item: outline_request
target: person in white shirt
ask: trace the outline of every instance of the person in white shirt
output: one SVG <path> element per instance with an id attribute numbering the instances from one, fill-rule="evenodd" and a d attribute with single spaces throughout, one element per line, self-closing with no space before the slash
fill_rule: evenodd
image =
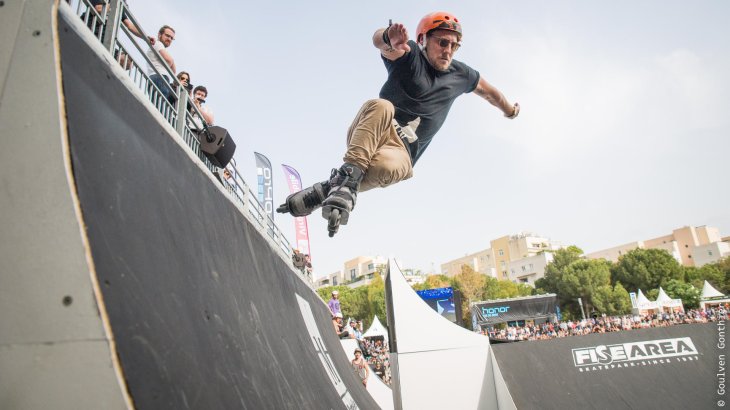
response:
<path id="1" fill-rule="evenodd" d="M 151 63 L 148 68 L 148 74 L 151 81 L 155 84 L 162 94 L 169 101 L 174 101 L 173 88 L 169 85 L 172 79 L 167 75 L 168 71 L 165 66 L 165 64 L 171 69 L 173 73 L 177 72 L 174 60 L 171 55 L 167 50 L 175 38 L 175 32 L 173 28 L 167 25 L 163 25 L 159 30 L 157 40 L 146 53 L 147 57 Z M 164 63 L 157 56 L 153 49 L 162 57 Z"/>

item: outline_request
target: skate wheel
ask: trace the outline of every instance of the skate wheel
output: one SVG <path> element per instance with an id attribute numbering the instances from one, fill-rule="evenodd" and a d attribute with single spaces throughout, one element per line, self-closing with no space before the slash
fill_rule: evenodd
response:
<path id="1" fill-rule="evenodd" d="M 329 237 L 333 237 L 337 233 L 339 226 L 341 217 L 340 210 L 335 208 L 331 210 L 328 220 L 328 225 Z"/>

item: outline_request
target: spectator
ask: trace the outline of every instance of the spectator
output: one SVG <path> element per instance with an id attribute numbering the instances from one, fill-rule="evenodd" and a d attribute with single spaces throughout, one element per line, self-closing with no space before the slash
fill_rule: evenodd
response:
<path id="1" fill-rule="evenodd" d="M 337 290 L 333 290 L 331 299 L 328 302 L 328 306 L 331 313 L 334 316 L 338 314 L 341 316 L 341 311 L 339 297 L 339 293 Z"/>
<path id="2" fill-rule="evenodd" d="M 508 326 L 500 330 L 491 328 L 485 333 L 492 338 L 512 341 L 533 340 L 545 340 L 570 336 L 577 336 L 598 333 L 625 331 L 644 328 L 673 326 L 685 323 L 704 323 L 719 320 L 721 310 L 709 309 L 691 310 L 685 312 L 666 312 L 654 313 L 642 316 L 636 315 L 595 317 L 575 322 L 571 321 L 556 323 L 545 323 L 540 325 Z"/>
<path id="3" fill-rule="evenodd" d="M 355 338 L 358 340 L 362 340 L 363 336 L 362 331 L 362 320 L 357 320 L 355 327 Z"/>
<path id="4" fill-rule="evenodd" d="M 105 26 L 103 20 L 106 13 L 104 9 L 107 4 L 107 0 L 90 0 L 91 5 L 97 14 L 101 16 L 101 20 L 97 19 L 95 22 L 92 14 L 88 14 L 89 17 L 87 23 L 88 27 L 93 29 L 95 35 L 101 39 L 102 39 L 105 34 Z M 124 6 L 122 17 L 122 22 L 132 34 L 143 40 L 148 40 L 150 44 L 155 44 L 155 38 L 150 36 L 146 38 L 138 28 L 134 24 L 131 20 L 128 14 L 128 6 L 126 0 L 123 0 Z M 84 20 L 87 20 L 87 13 L 85 13 L 80 17 Z M 100 36 L 99 30 L 103 30 L 102 31 Z"/>
<path id="5" fill-rule="evenodd" d="M 383 366 L 381 361 L 377 360 L 375 364 L 375 367 L 373 371 L 381 380 L 385 381 L 385 370 Z"/>
<path id="6" fill-rule="evenodd" d="M 294 249 L 292 257 L 292 262 L 294 266 L 294 267 L 303 272 L 305 265 L 305 261 L 304 256 L 298 249 Z"/>
<path id="7" fill-rule="evenodd" d="M 362 351 L 360 348 L 356 348 L 354 352 L 355 358 L 351 362 L 352 365 L 355 372 L 360 378 L 364 386 L 367 387 L 367 380 L 370 372 L 368 363 L 363 359 L 362 355 Z"/>
<path id="8" fill-rule="evenodd" d="M 155 84 L 161 93 L 170 102 L 176 100 L 172 94 L 172 90 L 169 84 L 172 79 L 167 76 L 168 71 L 165 65 L 169 66 L 172 72 L 177 72 L 175 62 L 171 55 L 166 49 L 170 47 L 171 43 L 175 40 L 175 30 L 166 24 L 159 29 L 157 41 L 148 50 L 146 54 L 151 64 L 148 69 L 150 81 Z M 161 56 L 164 62 L 157 57 L 155 50 Z"/>
<path id="9" fill-rule="evenodd" d="M 202 116 L 202 119 L 207 126 L 213 125 L 214 117 L 212 112 L 205 104 L 208 93 L 207 88 L 201 85 L 202 86 L 196 86 L 193 91 L 193 103 Z M 198 131 L 204 129 L 203 124 L 197 112 L 193 111 L 192 114 L 192 118 L 194 129 Z"/>
<path id="10" fill-rule="evenodd" d="M 304 255 L 305 259 L 305 263 L 306 273 L 309 278 L 311 278 L 312 274 L 312 268 L 311 259 L 309 254 L 306 254 Z"/>
<path id="11" fill-rule="evenodd" d="M 336 313 L 333 317 L 332 321 L 337 335 L 339 339 L 344 339 L 349 337 L 349 333 L 348 331 L 344 329 L 343 321 L 343 317 L 341 313 Z"/>
<path id="12" fill-rule="evenodd" d="M 190 82 L 190 75 L 187 71 L 182 71 L 177 74 L 177 78 L 181 86 L 188 91 L 189 96 L 192 98 L 192 85 Z M 174 84 L 170 84 L 173 86 L 173 90 L 174 88 Z"/>

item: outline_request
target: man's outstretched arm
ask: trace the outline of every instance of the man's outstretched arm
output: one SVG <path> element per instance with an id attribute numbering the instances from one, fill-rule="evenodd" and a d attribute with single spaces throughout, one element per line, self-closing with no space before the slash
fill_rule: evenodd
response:
<path id="1" fill-rule="evenodd" d="M 373 36 L 373 45 L 380 50 L 382 55 L 387 59 L 393 61 L 404 55 L 405 53 L 410 51 L 410 47 L 407 43 L 408 39 L 408 34 L 404 25 L 399 23 L 394 23 L 388 27 L 376 30 Z"/>
<path id="2" fill-rule="evenodd" d="M 505 117 L 512 119 L 518 116 L 520 108 L 518 103 L 510 104 L 504 95 L 500 91 L 490 84 L 482 77 L 480 77 L 478 84 L 474 92 L 479 96 L 487 100 L 489 103 L 498 108 L 504 113 Z"/>

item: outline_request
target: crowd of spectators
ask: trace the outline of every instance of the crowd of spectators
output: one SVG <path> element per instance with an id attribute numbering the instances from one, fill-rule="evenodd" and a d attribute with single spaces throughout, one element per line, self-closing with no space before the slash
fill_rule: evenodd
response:
<path id="1" fill-rule="evenodd" d="M 353 360 L 353 370 L 361 377 L 363 377 L 362 366 L 363 360 L 369 367 L 368 372 L 372 371 L 375 374 L 386 384 L 390 384 L 390 380 L 391 376 L 387 342 L 382 337 L 376 338 L 363 337 L 363 324 L 362 320 L 356 319 L 350 319 L 349 324 L 344 321 L 339 298 L 339 292 L 333 289 L 328 305 L 336 334 L 341 339 L 355 339 L 358 343 L 358 348 L 355 350 L 361 354 L 356 364 Z M 366 385 L 366 381 L 362 382 Z"/>
<path id="2" fill-rule="evenodd" d="M 122 0 L 120 4 L 123 8 L 121 22 L 131 34 L 144 42 L 145 54 L 148 62 L 147 75 L 150 81 L 147 91 L 154 104 L 159 95 L 163 97 L 173 105 L 177 101 L 178 93 L 185 89 L 190 99 L 188 106 L 190 118 L 186 123 L 192 131 L 202 131 L 205 126 L 213 125 L 214 121 L 212 110 L 205 105 L 209 90 L 203 85 L 193 86 L 189 72 L 183 71 L 178 72 L 175 60 L 169 50 L 176 36 L 175 29 L 169 25 L 163 25 L 158 31 L 156 37 L 145 35 L 141 27 L 137 26 L 130 17 L 129 10 L 126 0 Z M 98 39 L 104 40 L 104 36 L 110 31 L 106 26 L 109 21 L 110 0 L 89 0 L 90 6 L 80 16 L 85 23 Z M 133 66 L 133 60 L 125 51 L 115 50 L 115 56 L 121 65 L 128 70 Z M 177 73 L 174 79 L 169 76 L 168 72 Z"/>
<path id="3" fill-rule="evenodd" d="M 664 327 L 682 324 L 714 322 L 721 318 L 727 319 L 727 309 L 722 306 L 718 308 L 713 308 L 673 312 L 662 312 L 643 315 L 605 316 L 573 321 L 571 320 L 545 323 L 537 325 L 531 324 L 523 326 L 507 326 L 501 329 L 491 327 L 481 333 L 493 339 L 512 341 L 537 340 L 545 340 L 573 336 L 585 335 L 593 333 L 605 333 L 655 327 Z"/>

